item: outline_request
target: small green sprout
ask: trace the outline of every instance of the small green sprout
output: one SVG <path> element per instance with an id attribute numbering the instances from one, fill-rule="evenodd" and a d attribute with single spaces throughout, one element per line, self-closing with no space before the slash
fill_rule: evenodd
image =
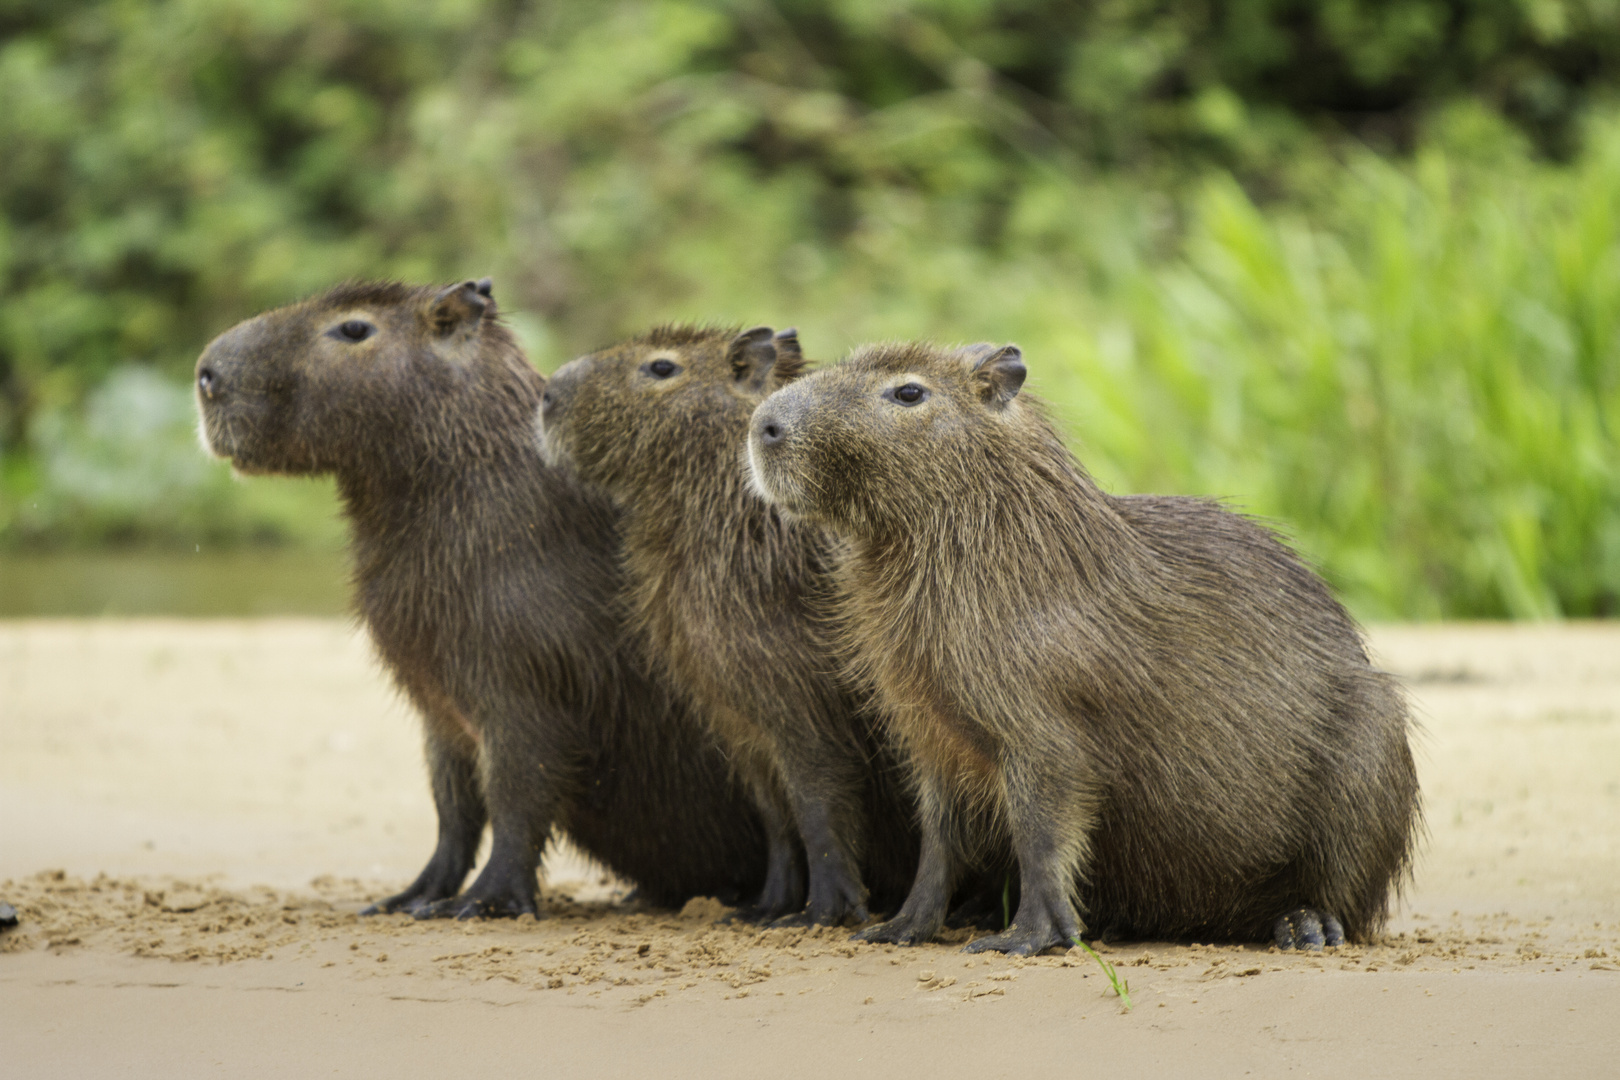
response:
<path id="1" fill-rule="evenodd" d="M 1114 965 L 1100 956 L 1095 950 L 1076 937 L 1072 940 L 1074 945 L 1082 949 L 1098 963 L 1122 1003 L 1125 1010 L 1129 1011 L 1132 1007 L 1128 984 L 1128 980 L 1119 976 Z"/>

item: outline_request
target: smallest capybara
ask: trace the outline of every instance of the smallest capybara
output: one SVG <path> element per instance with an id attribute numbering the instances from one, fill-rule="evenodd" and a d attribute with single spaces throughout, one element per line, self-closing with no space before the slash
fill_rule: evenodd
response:
<path id="1" fill-rule="evenodd" d="M 814 924 L 866 920 L 869 894 L 882 911 L 902 898 L 917 851 L 911 807 L 899 785 L 900 769 L 879 743 L 863 702 L 841 681 L 824 610 L 836 542 L 818 526 L 783 519 L 749 489 L 740 450 L 756 405 L 803 370 L 795 331 L 667 325 L 566 364 L 549 380 L 541 410 L 545 452 L 612 495 L 622 508 L 629 619 L 660 670 L 697 704 L 755 797 L 767 827 L 769 855 L 765 886 L 745 917 Z"/>
<path id="2" fill-rule="evenodd" d="M 753 414 L 747 450 L 756 487 L 782 510 L 835 528 L 850 544 L 839 574 L 845 652 L 874 690 L 914 768 L 921 802 L 923 852 L 911 893 L 897 916 L 858 935 L 869 941 L 915 943 L 937 933 L 966 852 L 1009 845 L 1019 864 L 1020 902 L 1007 930 L 972 942 L 968 948 L 1027 954 L 1076 940 L 1085 924 L 1111 937 L 1274 941 L 1286 949 L 1365 939 L 1385 922 L 1390 891 L 1407 875 L 1421 818 L 1405 702 L 1393 678 L 1371 667 L 1359 631 L 1317 575 L 1261 524 L 1204 499 L 1105 494 L 1065 448 L 1038 403 L 1020 392 L 1027 372 L 1017 347 L 870 346 L 773 394 Z"/>

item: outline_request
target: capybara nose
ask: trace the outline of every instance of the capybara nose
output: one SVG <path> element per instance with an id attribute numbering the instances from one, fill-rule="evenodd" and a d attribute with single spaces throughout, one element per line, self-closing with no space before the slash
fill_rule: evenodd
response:
<path id="1" fill-rule="evenodd" d="M 786 436 L 786 427 L 772 416 L 763 417 L 758 428 L 761 444 L 770 447 L 779 444 Z"/>
<path id="2" fill-rule="evenodd" d="M 212 399 L 220 392 L 220 379 L 212 367 L 202 365 L 197 372 L 197 386 L 199 391 L 205 398 Z"/>

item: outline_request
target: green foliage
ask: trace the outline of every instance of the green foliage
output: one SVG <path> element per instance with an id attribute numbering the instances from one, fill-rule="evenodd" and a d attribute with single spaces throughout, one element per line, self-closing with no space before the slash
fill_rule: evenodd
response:
<path id="1" fill-rule="evenodd" d="M 191 443 L 187 373 L 206 340 L 238 319 L 352 276 L 445 279 L 494 273 L 502 305 L 541 367 L 661 318 L 796 323 L 818 356 L 873 338 L 1018 339 L 1089 465 L 1114 489 L 1215 493 L 1284 524 L 1366 616 L 1603 614 L 1620 590 L 1620 509 L 1613 464 L 1620 127 L 1602 103 L 1620 68 L 1620 0 L 1224 0 L 1066 4 L 1050 0 L 638 0 L 586 5 L 549 0 L 0 0 L 0 543 L 334 541 L 329 485 L 231 481 Z"/>
<path id="2" fill-rule="evenodd" d="M 1115 965 L 1101 957 L 1093 948 L 1077 937 L 1073 941 L 1073 945 L 1085 951 L 1098 964 L 1116 995 L 1120 1000 L 1124 1011 L 1129 1012 L 1133 1005 L 1127 980 L 1119 975 Z"/>

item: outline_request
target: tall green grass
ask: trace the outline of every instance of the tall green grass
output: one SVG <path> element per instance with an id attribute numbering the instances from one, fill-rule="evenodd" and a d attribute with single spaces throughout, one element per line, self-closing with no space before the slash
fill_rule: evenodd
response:
<path id="1" fill-rule="evenodd" d="M 890 185 L 860 185 L 847 193 L 852 227 L 832 240 L 806 224 L 808 188 L 791 169 L 760 177 L 738 162 L 714 161 L 677 215 L 647 217 L 645 243 L 604 238 L 587 289 L 601 303 L 574 322 L 524 305 L 525 274 L 503 247 L 468 252 L 467 271 L 517 266 L 496 286 L 537 363 L 549 369 L 580 345 L 582 324 L 607 334 L 668 318 L 797 324 L 811 354 L 829 360 L 863 340 L 910 337 L 1019 342 L 1031 367 L 1031 388 L 1051 400 L 1079 455 L 1111 490 L 1211 494 L 1279 524 L 1367 618 L 1543 617 L 1611 614 L 1620 595 L 1620 339 L 1620 120 L 1593 123 L 1573 164 L 1547 165 L 1464 113 L 1405 162 L 1364 153 L 1303 163 L 1286 196 L 1259 202 L 1219 172 L 1173 196 L 1042 167 L 1008 197 L 993 243 L 984 242 L 981 207 Z M 185 377 L 125 374 L 101 385 L 81 410 L 64 403 L 34 424 L 28 454 L 10 458 L 0 497 L 0 543 L 98 541 L 335 543 L 329 489 L 272 480 L 236 483 L 195 449 Z M 636 217 L 621 207 L 594 219 L 583 205 L 553 220 L 573 248 Z M 604 172 L 598 199 L 633 190 Z"/>
<path id="2" fill-rule="evenodd" d="M 1213 176 L 1181 203 L 1158 211 L 1182 225 L 1155 225 L 1152 197 L 1053 183 L 1013 208 L 1015 249 L 991 254 L 958 244 L 927 215 L 843 259 L 792 305 L 770 296 L 758 306 L 801 320 L 809 347 L 894 336 L 1013 340 L 1025 347 L 1033 389 L 1053 401 L 1079 455 L 1112 490 L 1211 494 L 1274 522 L 1318 563 L 1364 618 L 1592 616 L 1614 612 L 1620 585 L 1620 125 L 1593 128 L 1587 153 L 1569 168 L 1536 163 L 1509 145 L 1485 154 L 1434 146 L 1402 164 L 1364 152 L 1321 174 L 1321 185 L 1292 200 L 1261 207 L 1227 176 Z"/>

